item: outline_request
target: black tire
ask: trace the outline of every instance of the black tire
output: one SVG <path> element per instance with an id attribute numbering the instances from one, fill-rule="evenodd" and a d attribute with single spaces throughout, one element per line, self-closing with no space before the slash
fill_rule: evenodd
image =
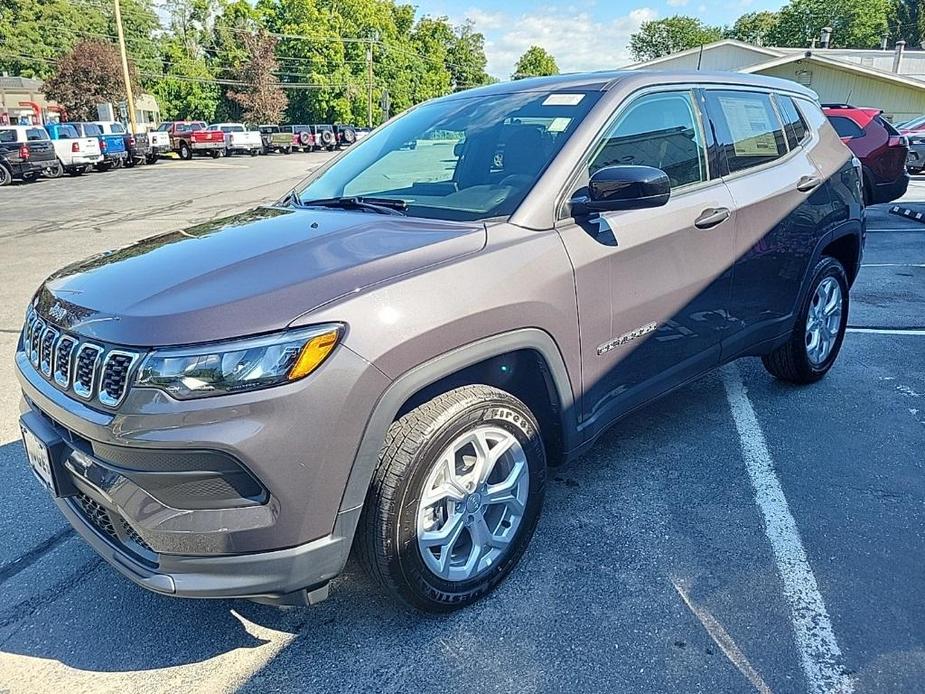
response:
<path id="1" fill-rule="evenodd" d="M 136 163 L 133 157 L 129 156 L 125 158 L 124 163 L 124 168 L 132 168 L 134 167 Z"/>
<path id="2" fill-rule="evenodd" d="M 761 358 L 765 367 L 773 376 L 780 380 L 796 384 L 808 384 L 818 381 L 830 370 L 838 355 L 843 342 L 848 319 L 849 305 L 849 288 L 845 270 L 839 261 L 830 257 L 822 257 L 814 269 L 812 277 L 807 293 L 803 298 L 792 334 L 787 342 Z M 819 364 L 815 364 L 808 355 L 806 341 L 806 326 L 809 312 L 814 302 L 817 288 L 828 277 L 834 278 L 838 283 L 841 291 L 842 301 L 839 325 L 834 343 L 828 356 Z"/>
<path id="3" fill-rule="evenodd" d="M 291 155 L 293 151 L 293 149 L 290 145 L 289 147 L 287 147 L 282 150 L 285 155 Z"/>
<path id="4" fill-rule="evenodd" d="M 87 169 L 84 167 L 73 167 L 67 171 L 68 175 L 75 177 L 83 175 Z"/>
<path id="5" fill-rule="evenodd" d="M 213 159 L 217 159 L 223 156 L 229 156 L 227 152 L 224 152 L 224 153 L 220 150 L 211 150 L 210 155 Z"/>
<path id="6" fill-rule="evenodd" d="M 21 180 L 25 183 L 32 183 L 39 179 L 40 173 L 30 173 L 22 175 Z"/>
<path id="7" fill-rule="evenodd" d="M 257 149 L 253 149 L 251 150 L 250 151 L 250 156 L 253 157 L 257 156 L 259 153 Z"/>
<path id="8" fill-rule="evenodd" d="M 45 171 L 45 176 L 53 179 L 62 177 L 64 173 L 64 168 L 60 160 L 56 161 L 55 165 L 51 167 Z"/>
<path id="9" fill-rule="evenodd" d="M 112 168 L 112 164 L 109 162 L 101 162 L 97 164 L 96 163 L 95 167 L 98 172 L 107 172 Z"/>
<path id="10" fill-rule="evenodd" d="M 9 185 L 12 181 L 12 175 L 9 169 L 4 165 L 0 163 L 0 187 Z"/>
<path id="11" fill-rule="evenodd" d="M 506 392 L 484 385 L 473 385 L 455 389 L 419 406 L 393 423 L 388 431 L 365 503 L 355 546 L 368 573 L 392 595 L 412 607 L 429 612 L 447 612 L 464 607 L 485 596 L 500 584 L 516 565 L 530 541 L 541 509 L 546 480 L 546 456 L 535 418 L 522 402 Z M 513 435 L 524 452 L 529 473 L 529 485 L 523 514 L 515 535 L 493 564 L 468 580 L 451 581 L 440 577 L 427 567 L 418 548 L 416 524 L 419 497 L 439 455 L 457 437 L 476 426 L 489 424 Z"/>
<path id="12" fill-rule="evenodd" d="M 159 158 L 158 154 L 151 154 L 147 156 L 147 164 L 150 165 L 156 164 L 159 160 Z"/>
<path id="13" fill-rule="evenodd" d="M 181 142 L 179 149 L 179 155 L 181 160 L 188 161 L 192 159 L 193 154 L 191 149 L 186 142 Z"/>

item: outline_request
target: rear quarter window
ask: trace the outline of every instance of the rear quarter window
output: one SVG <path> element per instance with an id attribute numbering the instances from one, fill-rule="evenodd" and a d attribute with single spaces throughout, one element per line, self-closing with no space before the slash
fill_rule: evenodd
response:
<path id="1" fill-rule="evenodd" d="M 122 125 L 118 123 L 111 124 L 111 130 L 113 134 L 125 134 L 125 129 Z"/>
<path id="2" fill-rule="evenodd" d="M 97 125 L 92 123 L 88 123 L 84 125 L 84 129 L 86 136 L 95 137 L 103 135 L 102 129 Z"/>
<path id="3" fill-rule="evenodd" d="M 42 128 L 30 128 L 26 130 L 26 136 L 28 141 L 40 141 L 49 139 L 47 132 Z"/>
<path id="4" fill-rule="evenodd" d="M 773 161 L 787 153 L 787 147 L 781 123 L 771 103 L 770 95 L 762 92 L 708 90 L 706 94 L 711 117 L 717 127 L 719 140 L 724 150 L 730 174 Z"/>
<path id="5" fill-rule="evenodd" d="M 13 143 L 17 142 L 17 134 L 16 130 L 12 129 L 2 129 L 0 132 L 0 143 Z"/>
<path id="6" fill-rule="evenodd" d="M 865 132 L 851 119 L 843 116 L 826 116 L 840 137 L 851 138 L 862 137 Z"/>
<path id="7" fill-rule="evenodd" d="M 791 97 L 785 96 L 777 96 L 777 101 L 781 117 L 784 122 L 784 126 L 789 146 L 792 149 L 800 145 L 809 134 L 809 129 L 801 113 Z"/>

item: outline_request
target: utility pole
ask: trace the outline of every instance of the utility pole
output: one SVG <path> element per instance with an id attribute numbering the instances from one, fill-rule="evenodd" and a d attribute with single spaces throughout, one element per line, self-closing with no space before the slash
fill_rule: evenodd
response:
<path id="1" fill-rule="evenodd" d="M 373 61 L 372 38 L 367 43 L 367 66 L 368 109 L 368 127 L 373 128 Z"/>
<path id="2" fill-rule="evenodd" d="M 124 83 L 126 95 L 126 104 L 131 131 L 134 136 L 137 132 L 137 126 L 135 114 L 134 100 L 132 90 L 125 42 L 121 17 L 120 3 L 119 0 L 114 0 L 114 14 L 119 42 L 123 72 Z"/>

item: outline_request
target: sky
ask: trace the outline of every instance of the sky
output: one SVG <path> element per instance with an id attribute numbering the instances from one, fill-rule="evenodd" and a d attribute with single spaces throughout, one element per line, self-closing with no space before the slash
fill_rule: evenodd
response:
<path id="1" fill-rule="evenodd" d="M 448 16 L 455 25 L 471 18 L 477 30 L 485 34 L 489 73 L 503 79 L 508 79 L 519 56 L 533 44 L 541 45 L 553 54 L 562 72 L 608 69 L 622 66 L 632 62 L 628 49 L 629 38 L 644 21 L 680 14 L 695 16 L 710 24 L 732 24 L 738 16 L 750 11 L 780 8 L 783 0 L 599 0 L 557 3 L 541 0 L 415 0 L 419 15 Z"/>

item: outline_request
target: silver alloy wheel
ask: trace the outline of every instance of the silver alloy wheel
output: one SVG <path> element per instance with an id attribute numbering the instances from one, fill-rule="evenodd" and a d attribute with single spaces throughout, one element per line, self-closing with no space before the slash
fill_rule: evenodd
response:
<path id="1" fill-rule="evenodd" d="M 518 533 L 525 510 L 529 491 L 529 466 L 522 446 L 514 435 L 497 426 L 483 425 L 461 434 L 439 455 L 425 482 L 417 511 L 416 534 L 420 553 L 425 565 L 436 575 L 448 581 L 463 581 L 473 578 L 493 566 Z"/>
<path id="2" fill-rule="evenodd" d="M 841 321 L 843 302 L 841 286 L 835 278 L 830 276 L 823 279 L 818 286 L 814 294 L 808 313 L 806 325 L 805 341 L 807 356 L 813 365 L 818 366 L 825 362 L 831 353 L 838 337 Z"/>

